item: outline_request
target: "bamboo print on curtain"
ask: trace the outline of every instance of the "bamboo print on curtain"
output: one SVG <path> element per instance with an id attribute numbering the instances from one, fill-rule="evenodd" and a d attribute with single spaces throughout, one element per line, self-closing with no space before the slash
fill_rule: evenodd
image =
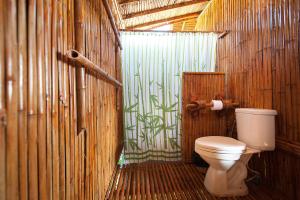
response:
<path id="1" fill-rule="evenodd" d="M 181 136 L 180 127 L 181 105 L 181 75 L 183 71 L 200 72 L 210 72 L 215 70 L 215 63 L 217 35 L 213 33 L 177 33 L 155 32 L 122 32 L 121 37 L 123 46 L 122 57 L 123 72 L 124 94 L 124 111 L 125 159 L 129 162 L 141 162 L 149 160 L 179 160 L 181 156 L 180 143 Z"/>

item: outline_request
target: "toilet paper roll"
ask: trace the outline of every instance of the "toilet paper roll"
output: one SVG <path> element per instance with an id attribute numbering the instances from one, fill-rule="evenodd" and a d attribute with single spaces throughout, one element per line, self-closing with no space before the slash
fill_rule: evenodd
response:
<path id="1" fill-rule="evenodd" d="M 212 100 L 213 107 L 212 105 L 211 110 L 222 110 L 223 108 L 223 102 L 220 100 Z"/>

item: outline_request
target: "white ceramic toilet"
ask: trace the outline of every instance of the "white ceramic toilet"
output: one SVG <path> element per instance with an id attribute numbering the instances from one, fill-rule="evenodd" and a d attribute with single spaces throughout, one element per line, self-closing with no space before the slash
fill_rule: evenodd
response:
<path id="1" fill-rule="evenodd" d="M 275 116 L 278 113 L 274 110 L 246 108 L 240 108 L 235 110 L 236 116 L 238 140 L 229 137 L 217 136 L 210 136 L 198 138 L 195 142 L 195 150 L 209 165 L 205 178 L 204 184 L 207 190 L 213 195 L 222 197 L 235 196 L 242 196 L 248 194 L 248 189 L 245 183 L 245 179 L 247 178 L 247 164 L 253 154 L 263 151 L 271 151 L 275 149 Z"/>

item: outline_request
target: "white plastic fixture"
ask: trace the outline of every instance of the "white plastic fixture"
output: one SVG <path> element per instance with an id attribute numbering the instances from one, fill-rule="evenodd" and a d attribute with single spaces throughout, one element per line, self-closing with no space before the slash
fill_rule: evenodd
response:
<path id="1" fill-rule="evenodd" d="M 275 149 L 275 115 L 277 115 L 277 111 L 274 110 L 262 109 L 240 108 L 235 110 L 236 114 L 237 126 L 238 140 L 245 143 L 249 147 L 260 150 L 265 151 L 271 151 Z"/>
<path id="2" fill-rule="evenodd" d="M 278 113 L 274 110 L 244 108 L 236 109 L 236 115 L 238 136 L 238 140 L 232 138 L 220 136 L 211 136 L 198 138 L 195 142 L 195 150 L 209 165 L 205 178 L 204 184 L 207 190 L 212 194 L 220 197 L 243 196 L 248 194 L 248 189 L 245 180 L 247 176 L 247 164 L 253 154 L 268 150 L 274 150 L 275 146 L 275 116 Z"/>

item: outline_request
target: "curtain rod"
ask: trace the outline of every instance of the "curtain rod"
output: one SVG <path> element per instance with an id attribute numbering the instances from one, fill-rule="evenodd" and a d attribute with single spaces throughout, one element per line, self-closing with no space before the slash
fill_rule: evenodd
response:
<path id="1" fill-rule="evenodd" d="M 181 33 L 179 32 L 186 33 L 214 33 L 219 34 L 224 32 L 220 31 L 172 31 L 156 30 L 132 30 L 120 29 L 121 32 L 156 32 L 161 33 L 159 32 L 164 33 Z"/>

